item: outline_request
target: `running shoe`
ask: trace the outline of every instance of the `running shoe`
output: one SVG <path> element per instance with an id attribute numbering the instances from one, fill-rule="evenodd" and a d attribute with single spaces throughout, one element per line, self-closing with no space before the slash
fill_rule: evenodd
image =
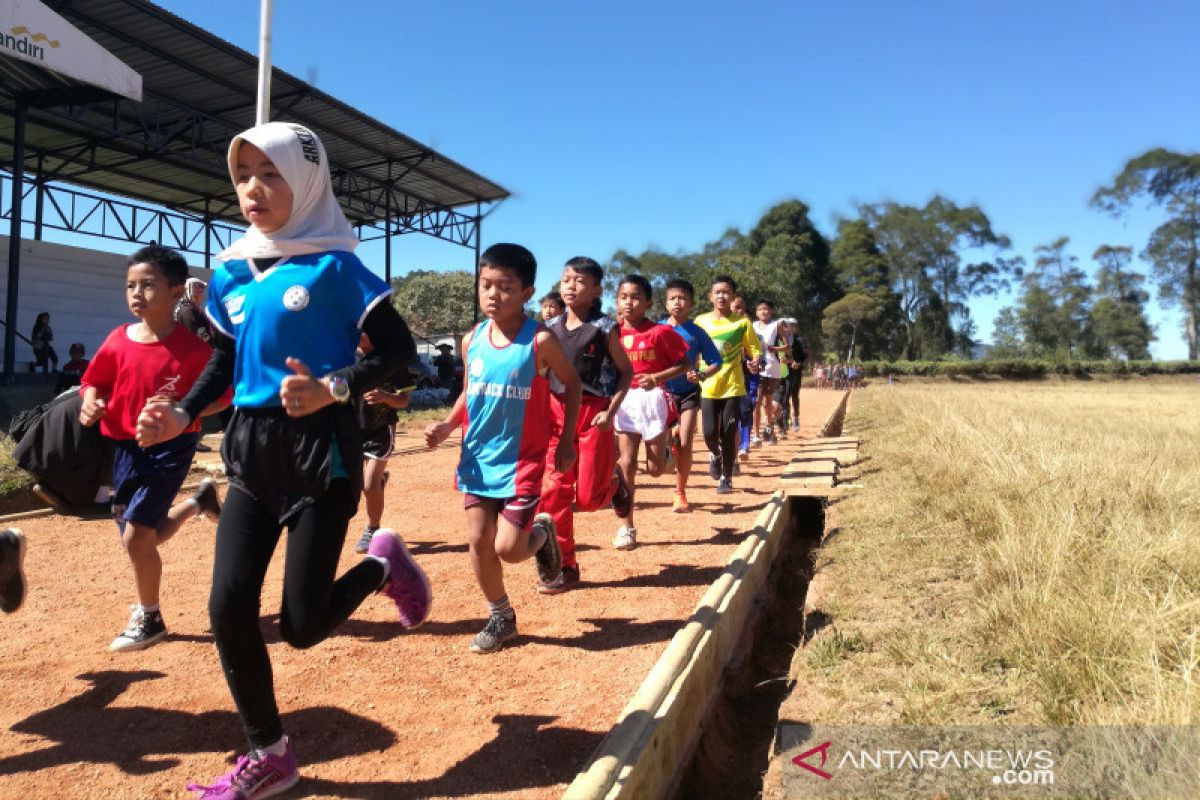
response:
<path id="1" fill-rule="evenodd" d="M 777 445 L 778 441 L 773 427 L 768 427 L 764 434 L 764 440 L 768 442 L 773 445 Z"/>
<path id="2" fill-rule="evenodd" d="M 518 635 L 515 614 L 513 616 L 495 615 L 490 616 L 483 629 L 475 636 L 470 645 L 471 652 L 479 654 L 489 654 L 499 651 L 504 643 Z"/>
<path id="3" fill-rule="evenodd" d="M 691 509 L 686 496 L 686 493 L 681 491 L 676 491 L 673 498 L 672 511 L 675 513 L 689 513 Z"/>
<path id="4" fill-rule="evenodd" d="M 552 581 L 540 583 L 536 586 L 536 591 L 541 594 L 550 595 L 560 594 L 569 590 L 580 582 L 580 571 L 578 566 L 563 566 L 557 578 Z"/>
<path id="5" fill-rule="evenodd" d="M 186 790 L 200 793 L 196 800 L 259 800 L 281 794 L 294 786 L 300 778 L 297 762 L 289 739 L 285 736 L 286 748 L 284 755 L 278 756 L 260 751 L 254 751 L 240 757 L 232 770 L 225 775 L 215 779 L 212 785 L 188 784 Z"/>
<path id="6" fill-rule="evenodd" d="M 716 494 L 723 495 L 731 493 L 733 489 L 730 478 L 722 478 L 719 483 L 715 491 Z"/>
<path id="7" fill-rule="evenodd" d="M 192 497 L 199 507 L 200 513 L 210 520 L 217 521 L 221 510 L 221 504 L 215 482 L 210 478 L 205 478 L 199 485 Z"/>
<path id="8" fill-rule="evenodd" d="M 715 454 L 710 453 L 709 464 L 709 475 L 712 480 L 719 480 L 720 476 L 720 462 L 718 456 Z"/>
<path id="9" fill-rule="evenodd" d="M 389 565 L 388 578 L 380 590 L 396 603 L 401 625 L 407 629 L 417 628 L 429 619 L 432 601 L 432 591 L 427 575 L 410 555 L 400 535 L 391 529 L 380 529 L 374 534 L 368 549 L 369 555 L 385 558 Z"/>
<path id="10" fill-rule="evenodd" d="M 0 610 L 6 613 L 14 613 L 23 603 L 26 592 L 26 585 L 23 568 L 23 563 L 27 544 L 24 535 L 17 528 L 9 528 L 0 533 Z"/>
<path id="11" fill-rule="evenodd" d="M 751 435 L 749 441 L 751 447 L 761 447 L 763 444 L 763 439 L 755 435 Z"/>
<path id="12" fill-rule="evenodd" d="M 621 526 L 618 530 L 612 544 L 615 549 L 622 550 L 630 550 L 635 548 L 637 544 L 636 537 L 636 528 L 624 526 Z"/>
<path id="13" fill-rule="evenodd" d="M 792 430 L 798 434 L 800 430 L 800 425 L 798 420 L 794 420 L 792 424 Z"/>
<path id="14" fill-rule="evenodd" d="M 126 629 L 113 640 L 109 649 L 113 652 L 124 652 L 141 650 L 149 647 L 165 638 L 168 633 L 160 610 L 146 611 L 139 605 L 133 605 L 131 609 L 131 615 Z"/>
<path id="15" fill-rule="evenodd" d="M 628 517 L 632 511 L 632 495 L 628 485 L 620 469 L 616 468 L 614 471 L 614 475 L 617 480 L 618 484 L 612 498 L 611 505 L 614 512 L 618 517 L 623 519 Z"/>
<path id="16" fill-rule="evenodd" d="M 358 554 L 364 554 L 368 553 L 370 544 L 378 528 L 367 525 L 355 546 L 355 552 Z"/>
<path id="17" fill-rule="evenodd" d="M 749 457 L 749 453 L 748 448 L 744 449 L 740 449 L 738 453 L 738 461 L 744 462 L 748 461 Z"/>
<path id="18" fill-rule="evenodd" d="M 531 531 L 539 529 L 545 532 L 546 536 L 545 540 L 535 553 L 535 562 L 540 584 L 548 584 L 559 578 L 563 569 L 562 564 L 562 554 L 557 540 L 555 526 L 551 515 L 544 513 L 538 513 L 531 524 Z"/>

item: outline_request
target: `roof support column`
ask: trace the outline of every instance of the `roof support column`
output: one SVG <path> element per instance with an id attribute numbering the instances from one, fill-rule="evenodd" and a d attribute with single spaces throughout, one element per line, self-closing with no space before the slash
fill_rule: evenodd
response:
<path id="1" fill-rule="evenodd" d="M 25 137 L 28 102 L 24 96 L 18 96 L 15 104 L 12 180 L 12 192 L 8 256 L 3 369 L 3 384 L 12 383 L 15 364 L 16 327 L 17 322 L 22 211 Z"/>
<path id="2" fill-rule="evenodd" d="M 392 163 L 389 159 L 388 166 L 387 183 L 384 193 L 385 208 L 384 221 L 385 267 L 385 280 L 390 288 L 392 279 L 391 262 L 391 232 L 392 228 L 391 221 L 392 177 Z"/>
<path id="3" fill-rule="evenodd" d="M 35 240 L 40 241 L 43 239 L 43 224 L 45 188 L 44 163 L 44 156 L 39 153 L 38 160 L 38 168 L 37 177 L 35 183 L 36 188 L 35 193 L 35 219 L 34 236 Z"/>
<path id="4" fill-rule="evenodd" d="M 481 226 L 482 222 L 481 203 L 477 201 L 476 206 L 476 213 L 474 219 L 474 264 L 473 271 L 475 278 L 472 288 L 473 323 L 478 323 L 480 308 L 478 300 L 479 266 L 481 251 Z"/>

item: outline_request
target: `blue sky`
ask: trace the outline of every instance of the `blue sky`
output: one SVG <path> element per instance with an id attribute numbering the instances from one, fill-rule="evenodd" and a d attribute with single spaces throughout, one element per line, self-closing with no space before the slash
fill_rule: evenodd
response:
<path id="1" fill-rule="evenodd" d="M 960 203 L 978 203 L 1028 260 L 1035 246 L 1066 234 L 1085 269 L 1098 244 L 1143 246 L 1159 216 L 1143 212 L 1121 222 L 1088 207 L 1087 201 L 1129 158 L 1157 145 L 1188 152 L 1200 151 L 1200 65 L 1194 54 L 1200 7 L 1194 0 L 1010 2 L 808 2 L 724 4 L 701 2 L 384 3 L 365 0 L 278 0 L 273 33 L 273 63 L 478 171 L 514 192 L 484 224 L 484 240 L 524 242 L 542 264 L 539 293 L 551 287 L 564 259 L 581 253 L 605 260 L 617 249 L 696 250 L 731 226 L 746 230 L 775 202 L 795 196 L 812 206 L 815 224 L 832 236 L 837 216 L 851 213 L 856 203 L 890 199 L 919 205 L 938 192 Z M 164 0 L 166 8 L 252 52 L 257 50 L 257 7 L 248 0 Z M 405 236 L 393 243 L 394 268 L 470 268 L 471 252 L 421 236 Z M 1185 357 L 1178 315 L 1152 306 L 1157 358 Z M 976 301 L 972 312 L 986 340 L 1001 301 Z M 363 246 L 362 256 L 382 268 L 382 247 Z"/>

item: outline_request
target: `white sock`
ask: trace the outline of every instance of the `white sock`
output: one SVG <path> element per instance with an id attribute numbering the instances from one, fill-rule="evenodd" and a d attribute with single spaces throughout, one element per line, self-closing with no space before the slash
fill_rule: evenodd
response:
<path id="1" fill-rule="evenodd" d="M 151 613 L 160 611 L 160 604 L 146 605 L 139 604 L 143 612 Z"/>
<path id="2" fill-rule="evenodd" d="M 258 748 L 258 751 L 263 754 L 268 754 L 281 757 L 286 753 L 287 745 L 287 738 L 286 735 L 271 745 L 263 748 Z"/>
<path id="3" fill-rule="evenodd" d="M 190 498 L 183 502 L 185 506 L 188 505 L 192 506 L 195 514 L 201 514 L 201 509 L 199 504 L 194 498 Z"/>
<path id="4" fill-rule="evenodd" d="M 502 599 L 496 602 L 488 602 L 489 612 L 489 616 L 503 616 L 511 619 L 516 616 L 508 597 L 506 594 Z"/>

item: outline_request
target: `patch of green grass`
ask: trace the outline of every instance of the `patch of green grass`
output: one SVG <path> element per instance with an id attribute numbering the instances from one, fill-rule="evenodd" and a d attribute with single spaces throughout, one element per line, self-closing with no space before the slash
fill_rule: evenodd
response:
<path id="1" fill-rule="evenodd" d="M 14 441 L 6 435 L 0 435 L 0 500 L 12 494 L 32 487 L 35 482 L 34 477 L 19 467 L 13 457 Z"/>
<path id="2" fill-rule="evenodd" d="M 834 668 L 851 654 L 864 651 L 866 647 L 861 637 L 856 633 L 844 634 L 836 629 L 831 629 L 828 633 L 818 636 L 810 642 L 806 650 L 806 657 L 809 665 L 815 669 L 826 670 Z"/>

